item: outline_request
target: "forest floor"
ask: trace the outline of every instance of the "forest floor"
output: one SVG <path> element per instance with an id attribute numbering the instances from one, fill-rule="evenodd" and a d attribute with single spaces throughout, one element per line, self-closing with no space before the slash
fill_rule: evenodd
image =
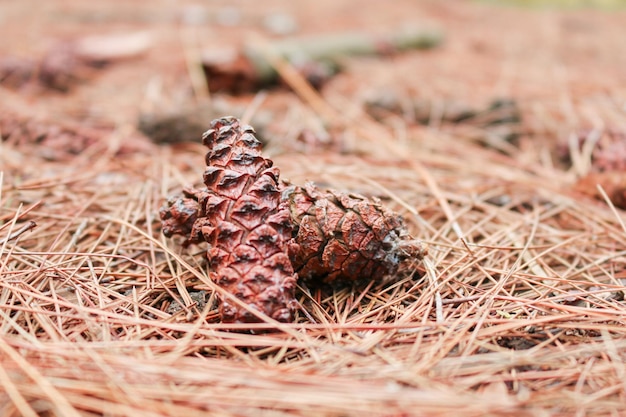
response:
<path id="1" fill-rule="evenodd" d="M 626 72 L 625 11 L 515 7 L 476 2 L 395 0 L 392 8 L 370 0 L 160 2 L 59 0 L 41 1 L 0 2 L 0 186 L 0 414 L 4 416 L 382 415 L 389 416 L 593 416 L 626 414 Z M 299 310 L 294 323 L 279 325 L 275 332 L 246 332 L 245 325 L 227 325 L 218 320 L 218 289 L 208 276 L 204 245 L 183 248 L 180 240 L 162 237 L 159 210 L 168 196 L 202 180 L 205 151 L 200 138 L 213 119 L 230 113 L 252 124 L 284 179 L 378 198 L 403 217 L 412 235 L 428 248 L 428 253 L 385 281 L 326 288 L 298 287 Z M 341 70 L 315 90 L 288 62 L 274 62 L 283 80 L 277 85 L 232 93 L 209 88 L 199 61 L 218 60 L 252 40 L 266 46 L 274 39 L 329 36 L 339 40 L 345 32 L 382 36 L 407 26 L 443 33 L 443 41 L 429 49 L 340 58 Z"/>

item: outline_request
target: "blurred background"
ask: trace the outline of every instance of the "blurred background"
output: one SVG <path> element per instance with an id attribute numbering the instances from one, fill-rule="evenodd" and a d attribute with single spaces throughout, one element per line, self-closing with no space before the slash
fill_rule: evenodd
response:
<path id="1" fill-rule="evenodd" d="M 410 132 L 406 137 L 419 141 L 423 131 L 451 133 L 460 139 L 484 144 L 512 156 L 547 167 L 561 165 L 582 177 L 591 167 L 573 160 L 568 149 L 573 136 L 583 141 L 588 134 L 622 136 L 626 73 L 626 16 L 622 1 L 423 1 L 395 0 L 392 7 L 373 0 L 265 1 L 148 2 L 138 1 L 89 2 L 73 0 L 43 2 L 0 2 L 0 21 L 4 41 L 0 43 L 0 97 L 5 110 L 1 118 L 5 140 L 17 119 L 36 115 L 39 120 L 55 120 L 90 128 L 113 129 L 140 143 L 146 139 L 158 143 L 195 142 L 212 118 L 226 114 L 252 119 L 266 142 L 277 152 L 293 150 L 359 151 L 359 139 L 341 133 L 311 103 L 310 88 L 335 112 L 353 121 L 366 116 L 397 130 Z"/>

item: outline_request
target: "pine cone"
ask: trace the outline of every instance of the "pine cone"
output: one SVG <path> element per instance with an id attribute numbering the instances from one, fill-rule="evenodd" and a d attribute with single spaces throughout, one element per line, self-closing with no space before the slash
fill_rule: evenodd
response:
<path id="1" fill-rule="evenodd" d="M 423 247 L 410 237 L 399 216 L 382 206 L 378 199 L 371 200 L 356 194 L 348 194 L 331 191 L 322 192 L 310 183 L 304 187 L 292 186 L 283 190 L 283 200 L 288 201 L 294 229 L 293 235 L 299 247 L 299 251 L 292 255 L 292 262 L 299 277 L 310 282 L 320 281 L 333 282 L 368 280 L 381 280 L 396 273 L 402 261 L 409 259 L 421 259 L 425 251 Z"/>
<path id="2" fill-rule="evenodd" d="M 209 243 L 208 257 L 212 280 L 246 304 L 281 322 L 292 322 L 292 307 L 295 303 L 294 294 L 296 279 L 288 254 L 291 229 L 287 205 L 281 204 L 278 186 L 279 170 L 272 167 L 272 161 L 262 157 L 260 152 L 261 144 L 254 136 L 251 127 L 241 127 L 236 118 L 224 118 L 213 121 L 210 129 L 203 136 L 203 142 L 209 149 L 206 158 L 207 167 L 204 174 L 205 190 L 187 190 L 184 198 L 170 201 L 169 207 L 162 208 L 163 231 L 166 235 L 181 234 L 188 236 L 188 244 L 203 240 Z M 220 313 L 223 323 L 247 323 L 260 321 L 255 315 L 225 298 L 220 304 Z"/>
<path id="3" fill-rule="evenodd" d="M 294 292 L 297 275 L 311 283 L 368 280 L 380 280 L 395 273 L 404 259 L 421 259 L 425 250 L 410 237 L 399 216 L 384 208 L 378 199 L 369 200 L 363 196 L 318 190 L 314 185 L 278 187 L 279 173 L 270 160 L 262 157 L 261 146 L 250 127 L 241 127 L 236 118 L 223 118 L 214 121 L 203 137 L 203 144 L 209 148 L 206 158 L 207 167 L 203 177 L 206 188 L 200 190 L 186 189 L 183 197 L 172 199 L 160 211 L 164 235 L 185 235 L 187 244 L 205 241 L 209 243 L 208 257 L 212 280 L 248 305 L 279 321 L 292 321 L 292 307 L 295 303 Z M 220 311 L 222 322 L 258 322 L 257 316 L 227 300 L 222 300 Z"/>

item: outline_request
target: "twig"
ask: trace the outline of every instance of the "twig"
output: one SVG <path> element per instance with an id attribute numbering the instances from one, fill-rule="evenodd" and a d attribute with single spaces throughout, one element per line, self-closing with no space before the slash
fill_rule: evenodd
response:
<path id="1" fill-rule="evenodd" d="M 0 240 L 0 244 L 4 244 L 19 237 L 21 235 L 30 230 L 31 230 L 37 226 L 36 222 L 32 221 L 29 221 L 29 222 L 16 231 L 12 233 L 7 237 L 3 239 Z"/>
<path id="2" fill-rule="evenodd" d="M 444 323 L 443 306 L 441 294 L 439 289 L 439 285 L 436 271 L 434 266 L 427 255 L 423 260 L 424 265 L 431 285 L 434 290 L 435 298 L 435 305 L 436 319 L 438 323 Z"/>
<path id="3" fill-rule="evenodd" d="M 596 186 L 599 192 L 607 204 L 610 208 L 615 217 L 622 228 L 622 229 L 626 234 L 626 224 L 623 219 L 623 216 L 620 215 L 614 205 L 610 198 L 609 198 L 601 184 L 597 184 Z"/>

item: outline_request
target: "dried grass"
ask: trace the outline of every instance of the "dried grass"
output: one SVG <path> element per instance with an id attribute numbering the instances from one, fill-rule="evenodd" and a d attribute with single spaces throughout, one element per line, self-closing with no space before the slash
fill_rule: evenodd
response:
<path id="1" fill-rule="evenodd" d="M 286 144 L 269 148 L 285 175 L 295 181 L 312 179 L 333 187 L 377 195 L 404 215 L 415 236 L 429 245 L 429 257 L 399 282 L 326 291 L 301 288 L 299 301 L 308 314 L 300 313 L 296 324 L 278 325 L 278 332 L 250 334 L 235 331 L 249 326 L 219 324 L 215 302 L 218 289 L 208 278 L 201 246 L 186 250 L 159 235 L 158 209 L 165 196 L 200 178 L 203 148 L 192 145 L 116 154 L 121 140 L 106 137 L 64 165 L 30 154 L 23 144 L 0 143 L 0 415 L 47 416 L 316 415 L 452 415 L 477 416 L 618 415 L 626 411 L 626 310 L 624 303 L 626 244 L 624 213 L 611 205 L 580 198 L 570 192 L 572 174 L 543 163 L 544 148 L 529 140 L 518 155 L 506 155 L 441 130 L 409 127 L 394 131 L 358 113 L 352 118 L 350 105 L 342 112 L 287 76 L 299 96 L 313 105 L 307 117 L 329 124 L 358 140 L 359 155 L 279 153 Z M 548 127 L 572 109 L 557 108 L 535 114 L 529 109 L 530 123 L 543 126 L 542 137 L 553 139 L 561 132 Z M 298 121 L 287 115 L 287 130 Z M 254 325 L 258 331 L 277 324 Z"/>

